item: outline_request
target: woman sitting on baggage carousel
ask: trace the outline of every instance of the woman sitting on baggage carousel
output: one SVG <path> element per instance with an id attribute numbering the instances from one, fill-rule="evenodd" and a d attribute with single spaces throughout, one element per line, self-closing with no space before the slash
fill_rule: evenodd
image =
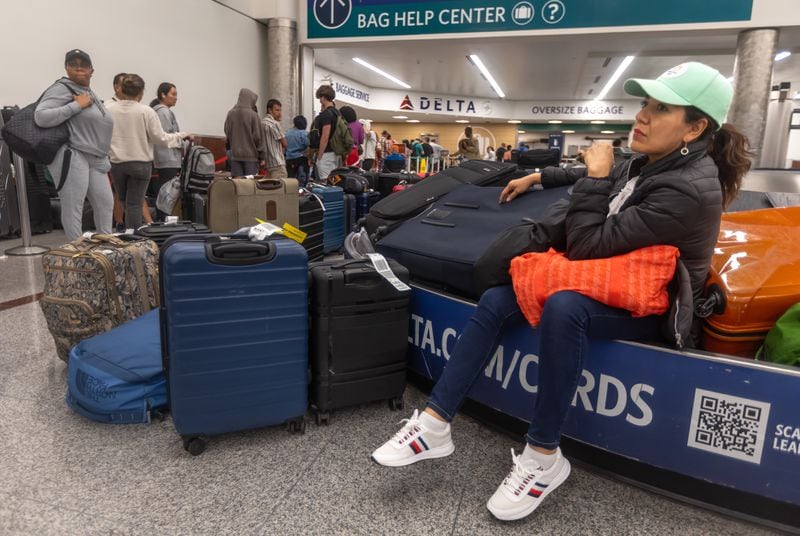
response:
<path id="1" fill-rule="evenodd" d="M 635 120 L 632 148 L 639 156 L 615 166 L 611 144 L 594 144 L 585 154 L 586 169 L 578 175 L 554 167 L 513 181 L 502 192 L 500 202 L 510 202 L 540 181 L 547 185 L 576 180 L 566 217 L 566 256 L 572 260 L 612 257 L 651 245 L 675 245 L 687 270 L 695 300 L 701 296 L 720 226 L 721 210 L 736 197 L 742 177 L 750 167 L 747 139 L 730 124 L 723 124 L 732 98 L 732 87 L 722 74 L 704 64 L 692 62 L 673 67 L 655 80 L 629 79 L 623 87 L 627 93 L 644 98 Z M 522 455 L 512 453 L 513 467 L 486 505 L 492 514 L 503 521 L 526 517 L 569 476 L 571 466 L 558 449 L 561 430 L 577 388 L 587 350 L 588 339 L 660 340 L 662 316 L 632 317 L 629 311 L 614 308 L 572 291 L 560 291 L 547 298 L 541 317 L 537 394 Z M 455 346 L 448 363 L 433 390 L 423 414 L 416 410 L 400 431 L 372 454 L 373 461 L 385 466 L 404 466 L 422 460 L 447 456 L 454 452 L 450 422 L 495 350 L 503 331 L 526 324 L 511 285 L 487 289 Z"/>

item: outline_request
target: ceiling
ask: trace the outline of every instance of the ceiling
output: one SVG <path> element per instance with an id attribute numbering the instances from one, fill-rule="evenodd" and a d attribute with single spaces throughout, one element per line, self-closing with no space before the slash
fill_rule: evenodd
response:
<path id="1" fill-rule="evenodd" d="M 732 75 L 738 31 L 734 30 L 707 30 L 703 31 L 630 33 L 619 34 L 519 37 L 475 39 L 433 39 L 413 41 L 359 43 L 315 48 L 315 63 L 374 88 L 399 89 L 396 85 L 352 61 L 352 57 L 358 56 L 410 84 L 413 91 L 490 98 L 497 98 L 492 89 L 466 57 L 470 54 L 478 54 L 510 100 L 586 100 L 595 98 L 626 55 L 637 56 L 622 78 L 635 77 L 654 78 L 671 67 L 685 61 L 699 61 L 714 67 L 727 76 Z M 800 89 L 800 27 L 781 28 L 778 50 L 789 50 L 796 53 L 775 65 L 773 83 L 790 81 L 794 92 Z M 605 98 L 611 100 L 631 98 L 623 93 L 621 81 L 616 83 Z M 377 120 L 387 120 L 398 113 L 368 111 Z M 432 117 L 428 120 L 453 121 L 452 117 Z"/>

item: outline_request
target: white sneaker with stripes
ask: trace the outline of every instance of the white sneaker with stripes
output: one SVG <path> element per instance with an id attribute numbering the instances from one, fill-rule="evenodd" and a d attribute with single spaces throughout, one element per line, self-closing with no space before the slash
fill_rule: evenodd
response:
<path id="1" fill-rule="evenodd" d="M 381 465 L 392 467 L 405 466 L 422 460 L 445 457 L 453 453 L 455 448 L 451 438 L 451 427 L 449 422 L 443 432 L 434 432 L 421 423 L 419 413 L 416 409 L 410 419 L 405 419 L 401 421 L 404 425 L 392 438 L 372 453 L 371 459 Z"/>
<path id="2" fill-rule="evenodd" d="M 563 483 L 570 474 L 571 468 L 569 461 L 562 456 L 560 449 L 557 450 L 557 458 L 553 466 L 546 470 L 541 467 L 524 467 L 519 458 L 512 449 L 513 466 L 510 472 L 487 503 L 487 507 L 492 514 L 500 520 L 509 521 L 521 519 L 532 513 L 541 503 L 545 497 Z"/>

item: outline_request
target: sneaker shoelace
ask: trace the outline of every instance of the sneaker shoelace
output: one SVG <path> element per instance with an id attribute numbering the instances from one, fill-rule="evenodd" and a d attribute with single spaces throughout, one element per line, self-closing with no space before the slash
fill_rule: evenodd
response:
<path id="1" fill-rule="evenodd" d="M 526 487 L 540 475 L 542 469 L 540 468 L 533 472 L 528 471 L 520 462 L 520 458 L 512 447 L 511 451 L 512 455 L 513 466 L 503 483 L 507 490 L 517 496 L 523 493 Z"/>
<path id="2" fill-rule="evenodd" d="M 392 441 L 393 441 L 400 445 L 406 444 L 407 442 L 411 441 L 422 432 L 419 420 L 419 415 L 418 410 L 415 410 L 410 419 L 402 419 L 400 422 L 404 426 L 393 436 Z"/>

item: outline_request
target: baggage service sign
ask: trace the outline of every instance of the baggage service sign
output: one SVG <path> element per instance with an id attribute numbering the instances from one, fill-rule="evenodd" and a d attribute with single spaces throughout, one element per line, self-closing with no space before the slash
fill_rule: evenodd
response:
<path id="1" fill-rule="evenodd" d="M 490 2 L 479 0 L 442 0 L 435 2 L 424 0 L 308 0 L 307 34 L 309 39 L 378 36 L 400 36 L 434 34 L 473 33 L 578 28 L 678 24 L 713 23 L 751 20 L 753 0 L 673 0 L 661 3 L 645 2 L 637 0 L 497 0 Z"/>

